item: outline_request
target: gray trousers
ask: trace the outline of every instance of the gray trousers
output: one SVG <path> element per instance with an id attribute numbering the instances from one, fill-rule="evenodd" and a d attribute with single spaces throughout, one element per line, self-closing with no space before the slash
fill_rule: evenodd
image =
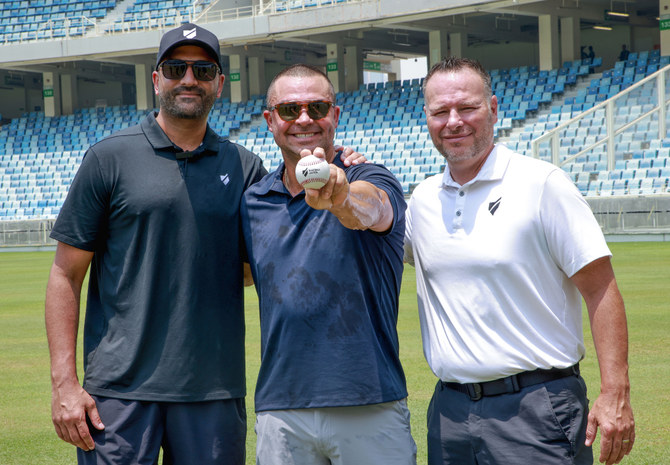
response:
<path id="1" fill-rule="evenodd" d="M 585 383 L 581 376 L 570 376 L 560 379 L 527 387 L 518 392 L 487 397 L 472 401 L 468 395 L 446 387 L 438 382 L 427 413 L 428 438 L 428 465 L 500 465 L 523 464 L 562 465 L 584 465 L 593 463 L 592 449 L 584 445 L 588 411 L 588 402 Z"/>

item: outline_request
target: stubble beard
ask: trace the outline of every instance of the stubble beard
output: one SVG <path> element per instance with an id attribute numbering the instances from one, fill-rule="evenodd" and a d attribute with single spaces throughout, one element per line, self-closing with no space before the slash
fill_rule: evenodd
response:
<path id="1" fill-rule="evenodd" d="M 159 98 L 160 108 L 172 117 L 180 119 L 199 119 L 207 117 L 215 101 L 215 93 L 208 93 L 202 89 L 198 88 L 177 87 L 177 88 L 159 94 Z M 177 101 L 178 94 L 183 91 L 196 92 L 201 98 L 200 102 L 195 101 L 187 103 L 183 102 L 181 103 Z"/>
<path id="2" fill-rule="evenodd" d="M 437 148 L 438 152 L 444 156 L 447 162 L 461 162 L 476 158 L 481 155 L 488 153 L 490 147 L 493 141 L 493 125 L 490 130 L 484 130 L 484 133 L 478 134 L 477 132 L 473 133 L 474 141 L 473 145 L 468 150 L 467 148 L 462 151 L 456 151 L 449 148 L 441 139 L 436 142 L 434 138 L 433 140 L 434 146 Z M 455 147 L 457 148 L 462 144 L 456 144 Z M 451 134 L 456 136 L 457 133 Z"/>
<path id="3" fill-rule="evenodd" d="M 483 152 L 485 151 L 488 146 L 488 140 L 477 139 L 473 145 L 470 148 L 463 151 L 459 151 L 447 148 L 446 144 L 435 145 L 440 153 L 441 153 L 448 162 L 460 162 L 475 158 Z M 455 146 L 458 148 L 460 144 Z"/>

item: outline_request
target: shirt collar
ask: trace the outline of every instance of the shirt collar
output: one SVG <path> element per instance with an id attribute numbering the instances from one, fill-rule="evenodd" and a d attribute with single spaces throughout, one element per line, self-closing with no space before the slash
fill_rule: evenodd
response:
<path id="1" fill-rule="evenodd" d="M 190 158 L 203 155 L 216 155 L 218 152 L 219 136 L 207 125 L 206 133 L 200 146 L 195 150 L 191 152 L 184 152 L 170 140 L 156 120 L 157 112 L 151 112 L 141 123 L 141 127 L 149 142 L 156 151 L 166 151 L 173 152 L 177 159 Z"/>
<path id="2" fill-rule="evenodd" d="M 480 181 L 493 181 L 502 179 L 508 165 L 512 151 L 502 144 L 496 144 L 488 156 L 480 170 L 474 178 L 465 185 L 468 185 Z M 443 187 L 451 187 L 458 188 L 463 187 L 451 178 L 451 176 L 448 164 L 447 164 L 444 171 L 442 181 Z"/>

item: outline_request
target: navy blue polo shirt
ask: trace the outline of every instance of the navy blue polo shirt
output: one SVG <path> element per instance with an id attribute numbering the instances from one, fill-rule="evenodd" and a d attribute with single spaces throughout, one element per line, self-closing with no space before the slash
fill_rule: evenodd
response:
<path id="1" fill-rule="evenodd" d="M 92 146 L 87 152 L 50 236 L 58 241 L 95 253 L 91 266 L 84 333 L 85 390 L 95 395 L 145 401 L 199 401 L 243 397 L 245 393 L 243 287 L 242 263 L 245 258 L 241 235 L 239 208 L 242 192 L 266 173 L 259 158 L 243 148 L 219 137 L 208 127 L 202 146 L 193 153 L 180 153 L 150 114 L 141 124 L 121 131 Z"/>
<path id="2" fill-rule="evenodd" d="M 366 164 L 345 168 L 337 156 L 334 162 L 345 170 L 349 182 L 365 180 L 386 191 L 393 207 L 394 221 L 391 229 L 383 234 L 346 229 L 329 211 L 314 210 L 305 203 L 304 192 L 292 198 L 281 181 L 284 165 L 247 190 L 242 201 L 242 217 L 244 237 L 259 298 L 262 342 L 261 353 L 262 360 L 255 396 L 256 411 L 366 405 L 402 399 L 407 395 L 405 377 L 400 363 L 396 325 L 403 264 L 403 243 L 406 205 L 400 184 L 388 170 L 380 165 Z"/>

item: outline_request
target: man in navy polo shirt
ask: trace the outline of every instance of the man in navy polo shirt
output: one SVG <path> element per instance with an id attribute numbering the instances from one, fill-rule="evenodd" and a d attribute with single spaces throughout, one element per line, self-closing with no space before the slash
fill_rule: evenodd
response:
<path id="1" fill-rule="evenodd" d="M 381 165 L 366 164 L 346 168 L 339 160 L 333 141 L 340 110 L 334 103 L 334 90 L 325 73 L 308 65 L 294 65 L 279 73 L 269 86 L 265 117 L 283 156 L 284 164 L 246 191 L 241 207 L 244 237 L 260 304 L 262 360 L 255 396 L 258 465 L 373 464 L 415 464 L 416 447 L 410 432 L 406 384 L 398 353 L 398 339 L 396 329 L 399 291 L 401 286 L 405 203 L 401 187 L 393 175 Z M 304 190 L 295 177 L 295 167 L 301 157 L 312 153 L 329 161 L 331 178 L 323 188 Z"/>
<path id="2" fill-rule="evenodd" d="M 246 431 L 243 300 L 243 248 L 239 231 L 239 201 L 244 190 L 266 174 L 259 158 L 243 148 L 217 136 L 207 124 L 207 116 L 224 83 L 218 40 L 212 33 L 191 23 L 165 33 L 161 41 L 153 84 L 160 101 L 160 112 L 149 114 L 139 125 L 120 131 L 92 146 L 87 152 L 50 236 L 59 241 L 47 288 L 46 323 L 51 359 L 53 423 L 60 438 L 78 447 L 79 464 L 157 463 L 161 446 L 167 464 L 244 464 Z M 82 387 L 77 378 L 75 356 L 81 286 L 90 263 L 91 267 L 84 335 L 84 378 Z"/>

